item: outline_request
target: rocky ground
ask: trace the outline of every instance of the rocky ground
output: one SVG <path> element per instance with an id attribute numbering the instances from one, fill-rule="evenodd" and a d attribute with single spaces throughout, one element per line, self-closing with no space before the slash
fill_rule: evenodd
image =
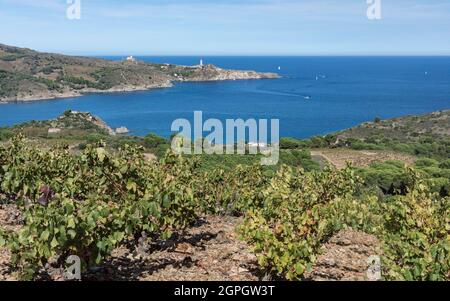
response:
<path id="1" fill-rule="evenodd" d="M 377 280 L 374 274 L 368 273 L 370 263 L 368 259 L 375 258 L 380 255 L 380 243 L 375 237 L 361 232 L 348 229 L 340 232 L 333 236 L 322 248 L 322 253 L 318 258 L 316 263 L 311 272 L 306 275 L 307 279 L 315 281 L 356 281 Z"/>
<path id="2" fill-rule="evenodd" d="M 20 211 L 18 210 L 16 206 L 9 204 L 2 204 L 3 200 L 0 194 L 0 228 L 6 231 L 18 231 L 22 222 Z M 16 280 L 10 264 L 11 260 L 11 255 L 7 248 L 0 247 L 0 281 L 5 280 Z"/>
<path id="3" fill-rule="evenodd" d="M 192 280 L 202 281 L 221 280 L 234 281 L 245 280 L 252 281 L 260 279 L 263 275 L 258 269 L 256 259 L 245 243 L 239 240 L 234 230 L 240 219 L 235 217 L 219 216 L 210 216 L 198 221 L 196 225 L 182 233 L 175 234 L 171 240 L 151 242 L 141 240 L 137 246 L 132 244 L 121 246 L 114 251 L 110 259 L 101 265 L 93 268 L 82 275 L 84 280 L 103 281 L 111 280 L 118 281 L 134 281 L 177 280 L 183 281 Z M 9 231 L 17 231 L 20 227 L 21 219 L 16 207 L 12 205 L 0 205 L 0 227 Z M 10 261 L 10 254 L 6 248 L 0 248 L 0 280 L 16 280 Z M 39 280 L 64 280 L 64 275 L 61 269 L 49 267 L 39 275 Z"/>
<path id="4" fill-rule="evenodd" d="M 146 281 L 150 280 L 205 281 L 219 280 L 234 281 L 246 280 L 250 281 L 260 279 L 263 275 L 258 269 L 255 255 L 251 254 L 247 245 L 239 240 L 234 230 L 240 219 L 233 217 L 225 217 L 211 216 L 199 221 L 196 225 L 185 232 L 177 235 L 168 241 L 146 245 L 142 244 L 136 248 L 123 246 L 117 249 L 109 261 L 85 274 L 83 279 L 96 280 L 135 280 Z"/>
<path id="5" fill-rule="evenodd" d="M 209 216 L 199 220 L 197 224 L 167 241 L 150 242 L 142 238 L 139 243 L 120 246 L 105 263 L 89 270 L 82 275 L 83 280 L 100 281 L 165 281 L 170 280 L 189 281 L 253 281 L 266 279 L 264 273 L 258 268 L 256 257 L 251 253 L 247 244 L 238 239 L 235 229 L 240 222 L 241 218 L 226 216 Z M 350 230 L 344 230 L 332 237 L 328 243 L 323 246 L 323 251 L 312 271 L 307 276 L 307 280 L 367 280 L 366 273 L 368 265 L 367 261 L 370 256 L 378 254 L 378 241 L 372 236 Z M 0 227 L 8 231 L 16 231 L 20 229 L 21 219 L 20 213 L 14 205 L 4 203 L 0 208 Z M 0 280 L 16 280 L 8 250 L 0 247 Z M 39 280 L 64 280 L 64 272 L 60 269 L 48 267 L 39 276 Z"/>

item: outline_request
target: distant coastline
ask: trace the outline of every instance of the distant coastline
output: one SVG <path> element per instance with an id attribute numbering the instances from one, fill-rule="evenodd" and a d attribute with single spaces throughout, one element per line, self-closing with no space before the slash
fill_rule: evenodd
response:
<path id="1" fill-rule="evenodd" d="M 200 65 L 190 66 L 185 66 L 169 64 L 158 64 L 139 61 L 131 56 L 121 61 L 113 61 L 95 58 L 70 56 L 39 52 L 28 49 L 4 45 L 0 44 L 0 103 L 46 100 L 76 97 L 91 93 L 106 93 L 144 91 L 153 89 L 173 87 L 173 82 L 191 82 L 262 79 L 275 79 L 281 77 L 275 73 L 264 73 L 252 71 L 234 70 L 223 69 L 210 64 L 205 66 L 201 60 Z"/>

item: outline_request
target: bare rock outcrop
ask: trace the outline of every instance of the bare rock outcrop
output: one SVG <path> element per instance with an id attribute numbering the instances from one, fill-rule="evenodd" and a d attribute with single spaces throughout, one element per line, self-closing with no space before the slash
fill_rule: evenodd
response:
<path id="1" fill-rule="evenodd" d="M 253 71 L 233 70 L 228 70 L 220 68 L 210 64 L 210 65 L 203 66 L 194 68 L 192 73 L 187 81 L 215 81 L 238 80 L 263 79 L 272 79 L 279 78 L 279 75 L 274 73 L 262 73 Z"/>

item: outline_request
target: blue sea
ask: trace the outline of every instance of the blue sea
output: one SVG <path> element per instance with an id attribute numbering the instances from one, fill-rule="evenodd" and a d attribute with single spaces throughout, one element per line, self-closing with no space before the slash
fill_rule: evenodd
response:
<path id="1" fill-rule="evenodd" d="M 0 105 L 0 126 L 8 126 L 31 120 L 43 120 L 57 117 L 66 110 L 88 111 L 100 117 L 113 127 L 126 126 L 133 135 L 145 135 L 152 132 L 167 137 L 171 135 L 171 125 L 174 120 L 180 118 L 193 119 L 193 111 L 203 111 L 204 118 L 233 119 L 270 119 L 275 118 L 280 120 L 280 136 L 304 138 L 348 128 L 377 117 L 385 118 L 424 113 L 450 108 L 450 57 L 203 57 L 203 62 L 225 68 L 255 70 L 265 72 L 279 72 L 281 79 L 193 83 L 176 83 L 174 87 L 141 92 L 101 94 L 92 94 L 77 98 Z M 200 57 L 137 57 L 150 62 L 195 65 L 199 63 Z M 107 57 L 113 60 L 122 59 L 118 57 Z"/>

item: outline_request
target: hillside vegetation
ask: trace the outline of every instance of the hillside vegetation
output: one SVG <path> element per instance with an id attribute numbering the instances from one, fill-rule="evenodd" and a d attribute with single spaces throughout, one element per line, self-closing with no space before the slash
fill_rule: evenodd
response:
<path id="1" fill-rule="evenodd" d="M 445 110 L 428 114 L 415 116 L 409 116 L 384 120 L 377 119 L 373 122 L 365 123 L 359 126 L 340 132 L 335 135 L 336 141 L 330 146 L 342 146 L 354 149 L 385 150 L 391 150 L 410 154 L 418 156 L 438 158 L 450 158 L 450 110 Z"/>
<path id="2" fill-rule="evenodd" d="M 388 138 L 401 142 L 418 141 L 425 136 L 440 139 L 450 137 L 450 110 L 444 110 L 442 111 L 422 115 L 401 117 L 383 120 L 377 118 L 376 121 L 364 123 L 358 126 L 338 133 L 337 138 L 341 140 L 352 139 L 360 139 L 367 142 L 373 140 Z"/>
<path id="3" fill-rule="evenodd" d="M 305 149 L 312 149 L 315 158 L 319 157 L 339 167 L 345 166 L 346 160 L 360 167 L 360 172 L 368 187 L 375 187 L 383 193 L 394 194 L 399 191 L 405 191 L 407 184 L 405 180 L 404 165 L 413 166 L 427 179 L 433 191 L 447 197 L 450 193 L 450 175 L 447 167 L 450 159 L 450 110 L 444 110 L 437 112 L 415 116 L 407 116 L 384 120 L 377 119 L 346 130 L 324 136 L 319 136 L 304 140 L 299 140 L 291 138 L 282 138 L 280 144 L 282 149 L 288 150 Z"/>
<path id="4" fill-rule="evenodd" d="M 137 61 L 112 61 L 94 58 L 78 57 L 47 53 L 43 53 L 24 48 L 14 47 L 0 44 L 0 101 L 20 101 L 78 96 L 84 93 L 95 92 L 104 92 L 144 90 L 154 88 L 170 87 L 173 81 L 201 81 L 276 78 L 279 76 L 271 73 L 259 73 L 251 71 L 243 71 L 223 70 L 212 65 L 191 67 L 166 64 L 156 64 Z"/>

